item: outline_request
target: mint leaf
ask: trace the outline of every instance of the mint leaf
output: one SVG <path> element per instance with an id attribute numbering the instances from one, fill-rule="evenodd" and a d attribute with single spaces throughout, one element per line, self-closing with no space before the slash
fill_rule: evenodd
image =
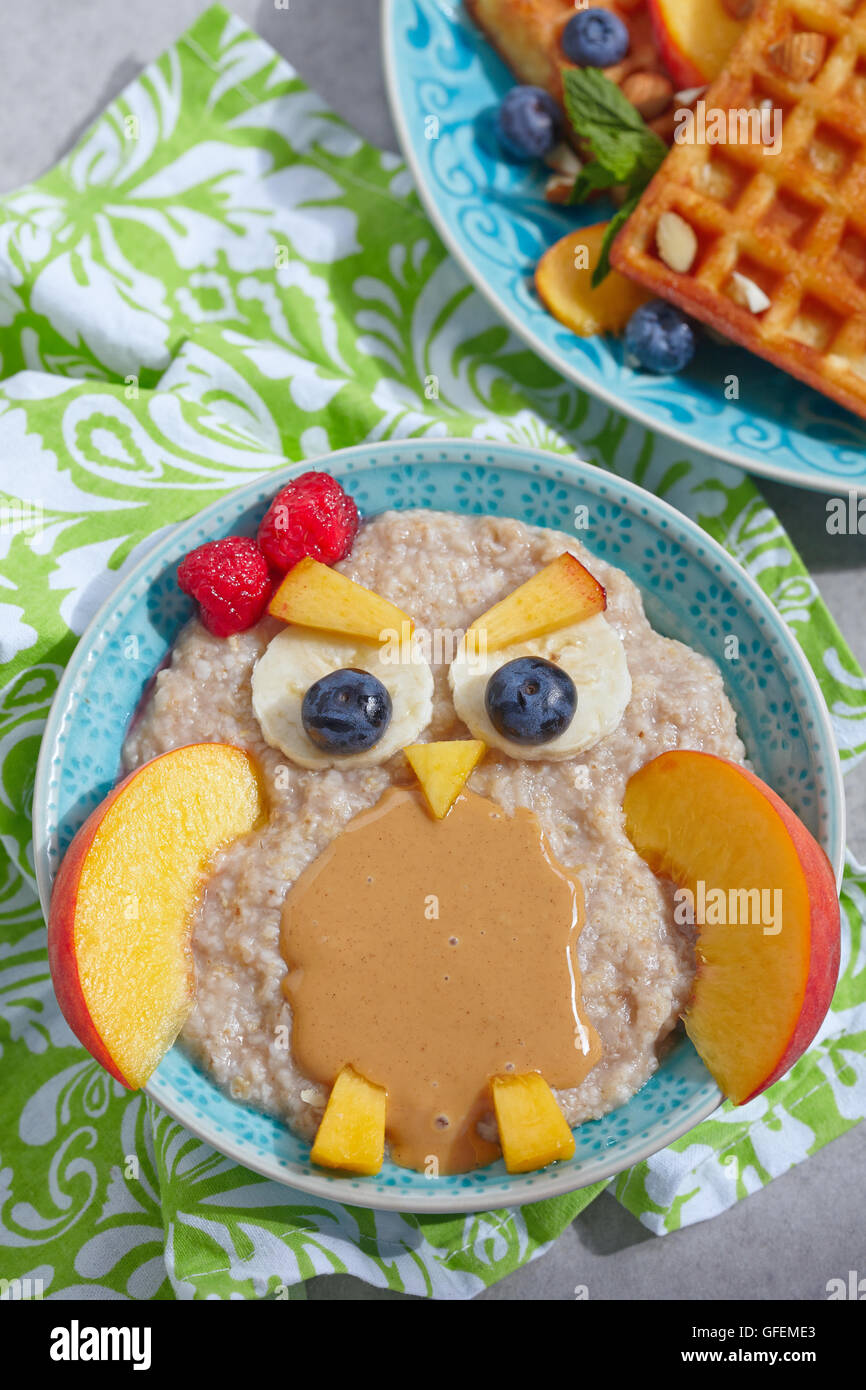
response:
<path id="1" fill-rule="evenodd" d="M 567 67 L 562 72 L 566 107 L 580 134 L 585 133 L 581 125 L 587 120 L 593 125 L 608 126 L 639 131 L 646 127 L 643 119 L 632 103 L 625 97 L 621 89 L 598 68 L 588 67 Z"/>
<path id="2" fill-rule="evenodd" d="M 616 185 L 620 181 L 597 160 L 584 164 L 577 176 L 568 201 L 572 204 L 578 204 L 584 202 L 594 192 L 606 189 Z"/>
<path id="3" fill-rule="evenodd" d="M 667 146 L 645 123 L 639 113 L 618 87 L 597 68 L 570 68 L 563 71 L 564 104 L 574 130 L 594 156 L 594 161 L 585 164 L 577 178 L 569 202 L 582 202 L 593 192 L 624 184 L 627 197 L 608 225 L 591 282 L 596 288 L 610 271 L 609 252 L 614 238 L 637 204 L 642 193 L 667 154 Z"/>
<path id="4" fill-rule="evenodd" d="M 564 105 L 574 130 L 588 145 L 599 164 L 611 175 L 614 182 L 625 183 L 638 173 L 653 173 L 668 152 L 661 138 L 648 128 L 640 115 L 617 86 L 597 68 L 567 68 L 563 73 Z"/>
<path id="5" fill-rule="evenodd" d="M 637 206 L 642 190 L 637 190 L 630 195 L 611 219 L 607 226 L 600 250 L 599 259 L 591 277 L 591 287 L 596 289 L 609 272 L 611 268 L 609 258 L 610 249 L 614 239 L 622 226 Z"/>

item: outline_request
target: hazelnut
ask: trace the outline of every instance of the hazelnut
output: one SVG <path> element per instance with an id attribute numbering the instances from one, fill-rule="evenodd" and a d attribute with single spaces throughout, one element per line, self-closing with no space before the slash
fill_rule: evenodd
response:
<path id="1" fill-rule="evenodd" d="M 673 84 L 661 73 L 645 71 L 630 73 L 623 81 L 621 87 L 622 92 L 646 120 L 651 120 L 660 115 L 670 103 L 673 93 Z"/>

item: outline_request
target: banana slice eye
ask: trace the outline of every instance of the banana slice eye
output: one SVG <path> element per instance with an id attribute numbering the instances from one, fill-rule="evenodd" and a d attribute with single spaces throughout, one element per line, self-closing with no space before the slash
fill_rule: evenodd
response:
<path id="1" fill-rule="evenodd" d="M 252 679 L 253 708 L 265 740 L 301 767 L 312 769 L 376 766 L 416 739 L 432 718 L 433 675 L 416 637 L 409 637 L 398 646 L 379 644 L 293 625 L 274 637 L 254 668 Z M 339 720 L 340 691 L 348 696 L 343 712 L 355 702 L 355 714 Z M 342 733 L 336 733 L 336 724 L 341 723 Z M 325 729 L 329 717 L 334 727 Z"/>
<path id="2" fill-rule="evenodd" d="M 456 712 L 474 736 L 518 759 L 562 760 L 582 753 L 612 732 L 619 723 L 631 696 L 631 681 L 622 640 L 600 613 L 544 635 L 491 652 L 474 650 L 464 640 L 448 674 Z M 495 692 L 499 687 L 494 681 L 508 681 L 509 669 L 520 671 L 525 661 L 540 661 L 543 668 L 551 667 L 566 679 L 561 686 L 566 696 L 569 683 L 577 696 L 572 715 L 543 739 L 517 737 L 521 726 L 509 720 L 507 726 L 488 702 L 488 690 Z M 567 712 L 567 698 L 561 706 L 561 715 Z"/>

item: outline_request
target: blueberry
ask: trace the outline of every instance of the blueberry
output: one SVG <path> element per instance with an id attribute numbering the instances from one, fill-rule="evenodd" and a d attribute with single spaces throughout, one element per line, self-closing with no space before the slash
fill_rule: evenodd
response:
<path id="1" fill-rule="evenodd" d="M 507 93 L 501 103 L 496 116 L 496 132 L 500 143 L 506 152 L 513 157 L 525 161 L 548 154 L 560 137 L 561 118 L 557 105 L 545 90 L 532 86 L 516 86 Z"/>
<path id="2" fill-rule="evenodd" d="M 630 44 L 629 33 L 625 23 L 615 14 L 603 8 L 597 7 L 582 10 L 569 20 L 562 33 L 562 47 L 566 57 L 576 64 L 604 68 L 621 62 L 628 52 Z"/>
<path id="3" fill-rule="evenodd" d="M 695 350 L 695 336 L 690 323 L 676 307 L 661 299 L 655 299 L 641 306 L 632 314 L 625 331 L 625 349 L 647 370 L 662 373 L 680 372 L 691 360 Z"/>
<path id="4" fill-rule="evenodd" d="M 371 673 L 355 668 L 343 668 L 326 675 L 309 687 L 303 698 L 301 714 L 304 728 L 312 742 L 321 750 L 333 754 L 351 754 L 369 749 L 379 741 L 390 723 L 392 712 L 391 698 L 385 686 Z"/>
<path id="5" fill-rule="evenodd" d="M 566 672 L 551 662 L 539 657 L 521 657 L 508 662 L 493 673 L 486 686 L 485 705 L 490 720 L 499 733 L 515 743 L 533 745 L 546 743 L 563 733 L 573 719 L 577 703 L 577 694 L 574 684 Z"/>

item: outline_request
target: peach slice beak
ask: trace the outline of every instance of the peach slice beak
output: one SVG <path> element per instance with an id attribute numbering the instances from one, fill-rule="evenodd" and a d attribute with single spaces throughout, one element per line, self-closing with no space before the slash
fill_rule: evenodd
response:
<path id="1" fill-rule="evenodd" d="M 470 739 L 407 745 L 403 751 L 418 780 L 430 809 L 436 819 L 443 819 L 451 808 L 472 772 L 486 752 L 486 744 L 481 740 Z"/>

